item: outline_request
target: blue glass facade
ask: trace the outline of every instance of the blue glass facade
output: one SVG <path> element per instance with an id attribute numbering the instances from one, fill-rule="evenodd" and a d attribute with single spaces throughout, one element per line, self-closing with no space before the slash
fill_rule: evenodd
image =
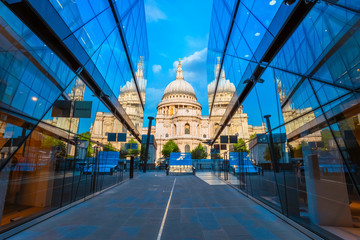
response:
<path id="1" fill-rule="evenodd" d="M 103 162 L 100 152 L 107 151 L 120 152 L 120 159 L 125 159 L 123 152 L 124 144 L 108 139 L 108 134 L 127 133 L 128 138 L 140 142 L 144 108 L 148 51 L 144 4 L 143 0 L 115 1 L 61 0 L 31 1 L 0 1 L 0 8 L 0 216 L 1 222 L 0 233 L 43 214 L 94 194 L 125 179 L 128 174 L 124 174 L 126 167 L 125 160 L 111 166 L 105 172 L 93 170 Z"/>
<path id="2" fill-rule="evenodd" d="M 247 170 L 241 157 L 237 170 L 226 161 L 227 156 L 213 156 L 213 166 L 217 174 L 240 189 L 314 232 L 325 238 L 336 239 L 351 235 L 358 238 L 359 200 L 360 114 L 359 96 L 360 66 L 360 33 L 359 29 L 360 17 L 359 11 L 360 1 L 297 1 L 289 6 L 280 1 L 234 1 L 214 0 L 208 49 L 208 83 L 214 80 L 214 69 L 220 57 L 221 68 L 227 73 L 227 78 L 236 86 L 236 90 L 219 125 L 212 143 L 215 143 L 236 110 L 240 108 L 248 115 L 249 125 L 266 125 L 266 133 L 251 136 L 244 144 L 256 173 Z M 213 107 L 219 95 L 213 94 L 209 100 L 211 118 Z M 215 81 L 219 82 L 221 71 L 216 71 Z M 271 115 L 267 125 L 265 115 Z"/>

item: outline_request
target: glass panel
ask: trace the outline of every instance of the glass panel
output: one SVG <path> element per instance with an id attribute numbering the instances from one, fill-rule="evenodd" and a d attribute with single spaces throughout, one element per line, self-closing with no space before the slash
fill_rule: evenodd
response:
<path id="1" fill-rule="evenodd" d="M 138 143 L 113 113 L 117 109 L 117 116 L 121 116 L 140 133 L 142 129 L 143 113 L 140 96 L 144 99 L 145 95 L 148 54 L 144 6 L 142 1 L 131 4 L 126 1 L 121 2 L 122 7 L 130 11 L 131 25 L 126 25 L 129 35 L 124 44 L 131 43 L 131 58 L 133 62 L 128 62 L 114 17 L 107 1 L 94 2 L 86 0 L 73 1 L 50 1 L 52 5 L 33 1 L 28 1 L 43 19 L 59 29 L 52 29 L 63 40 L 62 44 L 81 65 L 78 69 L 74 69 L 73 60 L 63 61 L 66 54 L 59 57 L 57 46 L 46 46 L 47 36 L 37 36 L 2 3 L 0 3 L 1 22 L 0 41 L 0 91 L 0 104 L 2 109 L 0 113 L 0 215 L 1 222 L 0 231 L 22 224 L 40 215 L 100 191 L 120 182 L 129 177 L 129 155 L 135 155 L 136 176 L 139 168 L 140 143 L 137 149 L 127 150 L 124 142 L 108 140 L 108 134 L 127 133 L 126 142 Z M 88 86 L 92 84 L 89 78 L 81 79 L 84 75 L 85 70 L 101 88 L 103 97 L 107 97 L 114 106 L 110 111 L 97 96 Z M 56 10 L 64 21 L 57 16 L 49 20 L 49 13 Z M 136 79 L 132 79 L 130 64 L 134 65 Z M 136 90 L 135 81 L 137 81 L 140 93 Z M 117 16 L 122 20 L 126 16 Z"/>

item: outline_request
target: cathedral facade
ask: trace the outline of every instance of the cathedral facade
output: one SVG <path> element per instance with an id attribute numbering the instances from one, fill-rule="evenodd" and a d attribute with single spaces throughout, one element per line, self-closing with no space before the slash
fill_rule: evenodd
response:
<path id="1" fill-rule="evenodd" d="M 201 116 L 202 107 L 198 102 L 193 88 L 190 83 L 189 83 L 184 80 L 181 62 L 179 61 L 175 80 L 168 85 L 165 90 L 161 101 L 157 107 L 156 126 L 155 137 L 158 145 L 157 158 L 158 159 L 162 157 L 161 151 L 163 146 L 167 141 L 172 140 L 179 146 L 181 152 L 189 152 L 199 144 L 207 140 L 210 134 L 208 117 Z"/>
<path id="2" fill-rule="evenodd" d="M 167 141 L 172 140 L 179 146 L 181 152 L 190 152 L 201 143 L 209 155 L 210 149 L 203 143 L 212 138 L 218 127 L 221 119 L 223 117 L 227 107 L 235 91 L 235 85 L 225 78 L 225 72 L 222 71 L 219 82 L 211 118 L 201 115 L 202 106 L 197 102 L 197 98 L 193 87 L 184 79 L 182 67 L 180 60 L 179 61 L 175 80 L 170 83 L 166 88 L 163 95 L 162 100 L 157 106 L 156 127 L 155 136 L 158 146 L 157 155 L 157 159 L 162 157 L 161 151 L 164 145 Z M 261 133 L 265 132 L 265 126 L 254 126 L 248 125 L 248 118 L 247 114 L 242 112 L 242 106 L 232 119 L 229 126 L 225 128 L 222 135 L 235 135 L 245 140 L 249 140 L 251 135 L 255 133 Z M 215 80 L 208 85 L 209 100 L 212 99 L 215 87 Z M 220 62 L 218 58 L 218 62 L 215 68 L 215 77 L 220 69 Z"/>
<path id="3" fill-rule="evenodd" d="M 210 154 L 210 148 L 204 143 L 213 137 L 216 131 L 230 101 L 235 91 L 235 86 L 225 76 L 225 72 L 222 70 L 219 82 L 214 103 L 213 111 L 211 117 L 201 115 L 202 107 L 198 101 L 193 87 L 184 79 L 182 66 L 179 59 L 175 80 L 168 84 L 164 91 L 161 102 L 157 106 L 156 124 L 151 131 L 155 138 L 157 146 L 156 159 L 162 158 L 162 150 L 165 143 L 172 139 L 179 147 L 181 152 L 190 152 L 201 143 L 204 147 L 208 154 Z M 140 132 L 147 135 L 147 128 L 142 129 L 143 112 L 137 100 L 136 91 L 133 84 L 129 83 L 120 88 L 119 101 Z M 97 141 L 103 144 L 108 143 L 107 138 L 107 132 L 116 133 L 127 132 L 126 128 L 112 115 L 106 112 L 97 112 L 94 123 L 91 128 L 91 135 Z M 237 112 L 231 120 L 230 125 L 223 131 L 222 135 L 236 135 L 246 141 L 250 140 L 250 136 L 255 133 L 265 133 L 265 126 L 252 126 L 248 124 L 248 115 L 242 111 L 242 106 Z M 138 65 L 136 74 L 140 84 L 142 98 L 145 99 L 145 89 L 146 81 L 143 75 L 143 66 L 141 61 Z M 215 84 L 215 80 L 208 85 L 208 95 L 210 100 L 214 94 Z M 124 143 L 116 142 L 112 142 L 113 146 L 119 149 L 122 148 Z M 216 76 L 220 68 L 220 60 L 219 58 L 214 70 Z M 128 133 L 127 140 L 133 137 Z"/>

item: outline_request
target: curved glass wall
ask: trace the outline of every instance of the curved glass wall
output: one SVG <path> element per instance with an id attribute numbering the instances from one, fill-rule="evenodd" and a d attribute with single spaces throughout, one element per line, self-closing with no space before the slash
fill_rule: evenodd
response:
<path id="1" fill-rule="evenodd" d="M 144 7 L 144 1 L 131 1 L 128 5 L 115 1 L 50 1 L 31 1 L 16 3 L 0 2 L 0 162 L 0 234 L 48 212 L 97 193 L 129 178 L 129 154 L 135 155 L 135 169 L 138 168 L 138 155 L 140 151 L 140 145 L 130 145 L 131 150 L 126 149 L 126 143 L 139 143 L 142 126 L 148 52 Z M 37 17 L 26 18 L 32 14 Z M 20 9 L 26 9 L 26 15 Z"/>
<path id="2" fill-rule="evenodd" d="M 219 5 L 225 5 L 226 1 L 218 0 L 214 3 L 209 43 L 208 62 L 208 82 L 217 85 L 216 94 L 209 92 L 210 118 L 215 119 L 217 104 L 224 97 L 221 86 L 222 76 L 214 79 L 214 68 L 225 72 L 226 78 L 237 87 L 232 95 L 221 115 L 217 120 L 218 126 L 226 125 L 221 132 L 213 131 L 220 137 L 212 141 L 214 145 L 221 144 L 219 140 L 222 135 L 228 135 L 229 123 L 233 124 L 241 120 L 236 120 L 238 110 L 247 115 L 248 127 L 236 135 L 242 140 L 217 154 L 212 154 L 213 171 L 217 175 L 240 189 L 314 232 L 327 239 L 342 239 L 352 237 L 359 238 L 359 175 L 360 137 L 359 133 L 360 105 L 359 71 L 360 57 L 360 41 L 358 4 L 352 1 L 322 1 L 315 4 L 298 1 L 288 7 L 281 1 L 236 1 L 231 9 L 233 22 L 224 21 L 229 30 L 227 37 L 219 49 L 218 39 L 221 34 L 219 30 Z M 224 58 L 216 68 L 218 57 Z M 259 129 L 252 126 L 263 126 L 263 132 Z M 251 129 L 253 134 L 246 135 Z"/>

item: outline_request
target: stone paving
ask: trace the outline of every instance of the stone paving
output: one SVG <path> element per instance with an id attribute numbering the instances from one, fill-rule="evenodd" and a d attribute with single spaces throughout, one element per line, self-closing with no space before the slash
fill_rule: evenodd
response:
<path id="1" fill-rule="evenodd" d="M 161 235 L 161 239 L 175 240 L 180 239 L 214 239 L 218 240 L 233 239 L 282 239 L 301 240 L 309 238 L 266 210 L 227 185 L 211 185 L 195 176 L 167 176 L 163 173 L 149 172 L 109 190 L 98 196 L 63 212 L 10 238 L 11 240 L 20 239 L 98 239 L 158 239 L 159 233 L 175 178 L 176 181 Z"/>

